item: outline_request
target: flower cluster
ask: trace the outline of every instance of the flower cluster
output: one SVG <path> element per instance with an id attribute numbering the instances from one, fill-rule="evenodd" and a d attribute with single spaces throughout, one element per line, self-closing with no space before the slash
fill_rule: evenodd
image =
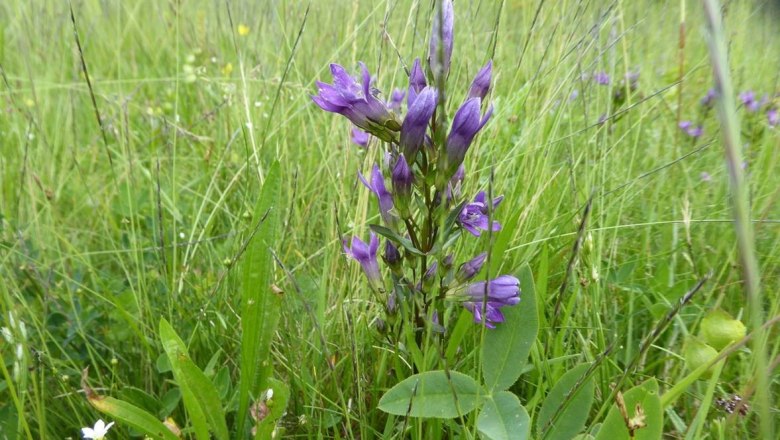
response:
<path id="1" fill-rule="evenodd" d="M 322 110 L 343 115 L 352 122 L 352 141 L 365 149 L 378 144 L 383 159 L 374 164 L 367 177 L 358 171 L 358 178 L 376 200 L 382 225 L 372 225 L 368 243 L 357 237 L 342 240 L 345 253 L 360 264 L 374 292 L 386 295 L 387 312 L 408 311 L 414 323 L 431 322 L 437 326 L 447 304 L 458 303 L 471 312 L 476 322 L 491 328 L 505 320 L 500 308 L 519 304 L 519 281 L 513 276 L 503 275 L 491 280 L 475 280 L 487 260 L 487 253 L 482 253 L 456 267 L 454 249 L 459 237 L 471 235 L 476 237 L 502 229 L 492 215 L 504 197 L 490 198 L 485 191 L 478 192 L 472 201 L 461 201 L 463 184 L 466 179 L 465 162 L 477 135 L 490 120 L 494 108 L 485 100 L 490 91 L 493 65 L 491 60 L 477 73 L 450 122 L 446 117 L 445 89 L 452 61 L 454 34 L 454 8 L 451 0 L 443 0 L 434 12 L 426 71 L 418 57 L 409 69 L 407 90 L 395 89 L 388 100 L 384 99 L 366 65 L 361 62 L 359 81 L 338 64 L 331 64 L 332 84 L 317 81 L 318 93 L 311 98 Z M 384 240 L 384 262 L 389 271 L 390 289 L 378 262 L 380 235 Z"/>

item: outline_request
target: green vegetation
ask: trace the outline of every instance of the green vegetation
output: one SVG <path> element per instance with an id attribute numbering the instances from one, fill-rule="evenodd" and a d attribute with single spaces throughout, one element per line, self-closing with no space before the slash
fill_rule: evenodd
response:
<path id="1" fill-rule="evenodd" d="M 390 345 L 381 333 L 383 308 L 357 266 L 343 257 L 342 235 L 368 236 L 368 224 L 380 222 L 375 202 L 355 177 L 381 158 L 377 144 L 364 149 L 350 143 L 350 124 L 318 109 L 309 98 L 333 61 L 353 71 L 359 60 L 369 63 L 381 90 L 407 84 L 405 68 L 427 53 L 433 2 L 416 0 L 216 1 L 81 1 L 69 3 L 6 0 L 0 6 L 0 328 L 0 439 L 76 438 L 99 418 L 116 422 L 106 438 L 129 438 L 175 425 L 189 438 L 241 438 L 254 426 L 260 438 L 275 429 L 294 438 L 505 438 L 507 426 L 551 439 L 586 432 L 598 439 L 629 434 L 611 385 L 618 384 L 631 419 L 639 402 L 646 417 L 635 438 L 760 438 L 778 426 L 780 289 L 780 125 L 772 127 L 766 113 L 780 104 L 780 25 L 772 7 L 754 2 L 727 2 L 724 19 L 743 153 L 760 287 L 752 309 L 744 288 L 721 129 L 715 111 L 699 103 L 713 84 L 704 13 L 699 2 L 456 1 L 455 62 L 450 77 L 448 112 L 452 115 L 477 70 L 492 58 L 494 114 L 468 153 L 466 195 L 488 187 L 503 196 L 500 233 L 479 238 L 481 247 L 492 241 L 491 273 L 514 274 L 534 296 L 506 314 L 539 326 L 537 340 L 529 329 L 490 336 L 464 311 L 452 333 L 462 340 L 442 353 L 415 353 L 411 347 Z M 403 402 L 416 385 L 399 380 L 414 375 L 412 356 L 441 356 L 458 375 L 426 372 L 429 387 L 459 386 L 482 412 L 425 420 L 404 417 Z M 686 363 L 686 341 L 729 355 L 716 358 Z M 735 94 L 749 90 L 769 98 L 754 112 Z M 483 364 L 493 347 L 517 347 L 495 364 Z M 704 124 L 701 137 L 678 128 L 682 121 Z M 380 398 L 397 385 L 385 410 L 380 410 Z M 612 79 L 606 86 L 592 79 L 602 71 Z M 522 306 L 535 306 L 539 323 Z M 732 407 L 735 395 L 750 407 Z M 767 332 L 748 341 L 761 324 Z M 639 73 L 635 89 L 627 78 Z"/>

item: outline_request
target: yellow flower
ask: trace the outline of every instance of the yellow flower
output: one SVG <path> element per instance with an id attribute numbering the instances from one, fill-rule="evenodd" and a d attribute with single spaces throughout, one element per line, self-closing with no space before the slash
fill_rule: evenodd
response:
<path id="1" fill-rule="evenodd" d="M 232 63 L 228 63 L 223 67 L 222 72 L 224 76 L 230 76 L 233 70 L 233 66 Z"/>
<path id="2" fill-rule="evenodd" d="M 250 32 L 250 28 L 247 26 L 243 24 L 239 24 L 238 29 L 238 34 L 241 36 L 247 36 Z"/>

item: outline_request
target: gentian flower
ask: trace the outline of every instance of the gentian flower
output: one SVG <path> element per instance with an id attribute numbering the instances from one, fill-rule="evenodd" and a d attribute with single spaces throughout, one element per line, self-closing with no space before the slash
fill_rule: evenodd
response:
<path id="1" fill-rule="evenodd" d="M 475 136 L 487 122 L 492 114 L 493 108 L 491 104 L 484 116 L 480 116 L 481 100 L 478 98 L 469 98 L 458 110 L 453 119 L 452 126 L 446 141 L 446 153 L 444 156 L 446 163 L 445 169 L 448 175 L 445 177 L 449 178 L 456 170 L 459 165 L 463 162 L 465 155 Z"/>
<path id="2" fill-rule="evenodd" d="M 384 256 L 384 260 L 388 266 L 394 267 L 398 265 L 401 261 L 402 257 L 398 249 L 390 240 L 386 240 Z"/>
<path id="3" fill-rule="evenodd" d="M 370 183 L 359 171 L 358 174 L 359 178 L 364 185 L 377 196 L 380 213 L 386 224 L 390 225 L 394 222 L 390 211 L 393 207 L 393 200 L 392 196 L 385 187 L 384 178 L 378 165 L 374 164 L 371 175 L 371 179 Z"/>
<path id="4" fill-rule="evenodd" d="M 470 280 L 476 276 L 481 270 L 487 258 L 487 252 L 483 252 L 465 263 L 461 265 L 456 275 L 456 279 L 460 282 L 464 282 Z"/>
<path id="5" fill-rule="evenodd" d="M 352 237 L 351 246 L 347 247 L 347 240 L 345 239 L 342 244 L 344 250 L 347 255 L 357 261 L 361 266 L 371 284 L 376 286 L 381 280 L 377 259 L 377 252 L 379 244 L 377 236 L 371 231 L 368 245 L 357 237 Z"/>
<path id="6" fill-rule="evenodd" d="M 476 75 L 471 85 L 468 96 L 470 98 L 477 98 L 484 99 L 488 92 L 490 87 L 492 72 L 492 60 L 490 60 Z"/>
<path id="7" fill-rule="evenodd" d="M 714 106 L 715 100 L 717 98 L 717 94 L 714 88 L 710 88 L 705 95 L 700 101 L 700 105 L 706 108 L 710 108 Z"/>
<path id="8" fill-rule="evenodd" d="M 346 117 L 358 127 L 390 143 L 394 138 L 393 132 L 400 130 L 400 125 L 391 111 L 386 104 L 376 97 L 378 92 L 371 87 L 371 77 L 365 65 L 361 61 L 362 79 L 362 85 L 358 83 L 343 67 L 337 64 L 331 64 L 331 70 L 334 80 L 333 85 L 317 81 L 318 94 L 310 97 L 323 110 L 340 114 Z"/>
<path id="9" fill-rule="evenodd" d="M 447 200 L 451 201 L 460 196 L 461 192 L 462 183 L 465 177 L 465 166 L 461 163 L 447 185 L 446 194 L 447 192 Z"/>
<path id="10" fill-rule="evenodd" d="M 92 428 L 88 427 L 82 428 L 82 434 L 84 439 L 103 440 L 108 432 L 108 430 L 115 424 L 112 422 L 107 424 L 101 419 L 99 419 Z"/>
<path id="11" fill-rule="evenodd" d="M 452 1 L 450 0 L 443 0 L 441 3 L 441 10 L 437 8 L 434 12 L 432 31 L 430 42 L 428 62 L 436 84 L 447 77 L 450 67 L 453 48 L 454 11 Z"/>
<path id="12" fill-rule="evenodd" d="M 387 105 L 391 109 L 395 111 L 399 111 L 404 98 L 406 93 L 404 90 L 398 89 L 394 89 L 391 94 L 391 98 Z"/>
<path id="13" fill-rule="evenodd" d="M 437 97 L 434 89 L 430 87 L 425 87 L 416 97 L 413 103 L 409 108 L 401 127 L 400 140 L 400 144 L 403 152 L 410 161 L 414 162 L 420 148 L 425 140 L 425 136 L 428 124 L 435 110 Z"/>
<path id="14" fill-rule="evenodd" d="M 768 123 L 771 127 L 774 127 L 780 124 L 780 113 L 779 113 L 777 108 L 772 108 L 768 110 L 766 114 Z"/>
<path id="15" fill-rule="evenodd" d="M 476 196 L 473 202 L 466 204 L 459 215 L 458 222 L 462 227 L 475 236 L 479 237 L 482 231 L 486 231 L 490 229 L 493 231 L 498 231 L 502 228 L 499 223 L 493 220 L 491 229 L 489 222 L 488 213 L 489 209 L 485 201 L 486 196 L 484 191 L 480 191 Z M 499 196 L 492 201 L 492 209 L 495 209 L 503 199 L 503 196 Z"/>
<path id="16" fill-rule="evenodd" d="M 407 162 L 403 153 L 400 154 L 391 174 L 391 180 L 395 196 L 395 204 L 403 217 L 408 219 L 409 213 L 408 209 L 410 198 L 412 194 L 412 186 L 414 179 L 413 173 Z"/>
<path id="17" fill-rule="evenodd" d="M 593 78 L 593 79 L 597 84 L 602 85 L 609 85 L 610 83 L 610 79 L 609 75 L 605 72 L 601 71 L 601 72 L 594 73 Z"/>
<path id="18" fill-rule="evenodd" d="M 421 66 L 419 58 L 414 61 L 409 77 L 409 84 L 407 96 L 407 108 L 411 108 L 417 96 L 427 85 L 426 79 Z"/>
<path id="19" fill-rule="evenodd" d="M 691 121 L 681 121 L 678 125 L 680 129 L 684 131 L 687 135 L 691 137 L 696 138 L 700 137 L 703 133 L 703 128 L 701 124 L 695 125 L 695 127 Z"/>
<path id="20" fill-rule="evenodd" d="M 746 91 L 739 94 L 739 98 L 748 112 L 753 112 L 757 111 L 760 107 L 761 103 L 757 100 L 756 101 L 755 95 L 753 91 Z"/>
<path id="21" fill-rule="evenodd" d="M 368 133 L 355 127 L 352 127 L 351 132 L 351 139 L 353 143 L 361 147 L 367 147 L 369 142 L 370 136 Z"/>
<path id="22" fill-rule="evenodd" d="M 488 282 L 483 281 L 474 283 L 468 286 L 466 290 L 468 299 L 463 304 L 474 316 L 475 323 L 483 323 L 487 328 L 495 329 L 495 324 L 503 322 L 505 318 L 500 310 L 501 307 L 508 306 L 514 306 L 520 302 L 520 293 L 519 280 L 512 276 L 504 275 Z"/>

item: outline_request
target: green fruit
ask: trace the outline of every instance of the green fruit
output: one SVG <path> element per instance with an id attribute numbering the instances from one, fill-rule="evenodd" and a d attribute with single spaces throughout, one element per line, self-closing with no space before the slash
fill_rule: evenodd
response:
<path id="1" fill-rule="evenodd" d="M 718 350 L 720 350 L 732 343 L 745 337 L 746 333 L 746 328 L 742 322 L 733 318 L 729 314 L 724 311 L 716 309 L 707 314 L 701 322 L 700 333 L 701 338 L 708 344 Z"/>
<path id="2" fill-rule="evenodd" d="M 686 341 L 684 351 L 684 355 L 687 368 L 692 371 L 695 370 L 701 366 L 708 364 L 718 355 L 718 351 L 696 338 L 691 336 Z M 701 377 L 707 380 L 711 375 L 711 367 Z"/>

